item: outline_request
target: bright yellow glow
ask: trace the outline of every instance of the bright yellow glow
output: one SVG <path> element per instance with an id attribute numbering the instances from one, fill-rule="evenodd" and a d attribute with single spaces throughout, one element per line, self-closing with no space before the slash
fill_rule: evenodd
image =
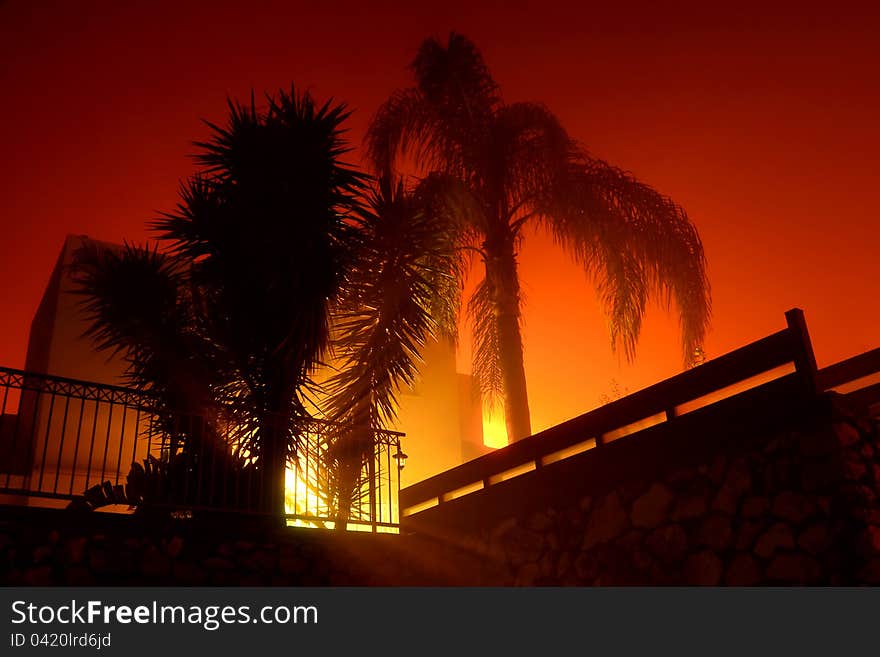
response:
<path id="1" fill-rule="evenodd" d="M 285 479 L 285 511 L 289 514 L 319 516 L 327 514 L 327 506 L 322 501 L 323 496 L 310 488 L 302 476 L 298 475 L 294 467 L 289 467 L 286 472 Z M 319 527 L 317 523 L 301 519 L 289 519 L 286 525 L 298 527 Z M 334 522 L 326 522 L 321 525 L 327 528 L 333 528 Z"/>
<path id="2" fill-rule="evenodd" d="M 313 518 L 329 518 L 333 516 L 328 499 L 326 477 L 318 477 L 315 471 L 314 463 L 310 464 L 301 460 L 299 471 L 294 464 L 287 468 L 285 475 L 285 512 L 289 515 L 305 516 Z M 376 514 L 379 522 L 390 523 L 399 522 L 399 508 L 396 494 L 390 495 L 386 487 L 391 483 L 383 478 L 382 489 L 377 492 Z M 287 527 L 295 527 L 334 529 L 335 523 L 331 520 L 312 520 L 301 517 L 286 520 Z M 373 532 L 373 525 L 351 521 L 347 524 L 346 531 Z M 379 533 L 399 533 L 399 526 L 380 526 L 375 529 Z M 249 452 L 241 447 L 238 453 L 246 461 L 249 457 Z M 311 477 L 305 476 L 304 471 L 307 467 Z"/>
<path id="3" fill-rule="evenodd" d="M 313 485 L 309 485 L 303 476 L 293 467 L 289 467 L 286 472 L 285 481 L 285 510 L 287 514 L 304 516 L 321 517 L 329 517 L 331 513 L 327 498 L 326 491 L 318 489 Z M 377 505 L 377 514 L 380 521 L 385 522 L 397 522 L 399 512 L 397 500 L 392 498 L 390 505 L 386 495 L 383 495 Z M 316 521 L 301 518 L 287 519 L 287 526 L 296 527 L 333 529 L 335 524 L 332 520 Z M 346 531 L 373 532 L 371 524 L 353 522 L 349 522 Z M 385 527 L 379 526 L 376 531 L 380 533 L 399 533 L 399 527 Z"/>
<path id="4" fill-rule="evenodd" d="M 508 445 L 508 440 L 503 409 L 498 408 L 493 410 L 484 409 L 482 422 L 483 428 L 483 444 L 489 447 L 496 448 L 504 447 Z"/>

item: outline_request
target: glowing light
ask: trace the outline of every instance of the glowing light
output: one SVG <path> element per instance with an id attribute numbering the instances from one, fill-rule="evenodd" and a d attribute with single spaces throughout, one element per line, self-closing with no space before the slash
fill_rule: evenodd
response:
<path id="1" fill-rule="evenodd" d="M 326 515 L 328 511 L 327 505 L 322 503 L 323 495 L 311 488 L 295 467 L 290 467 L 286 470 L 285 479 L 285 513 L 306 516 L 315 516 Z M 331 522 L 318 523 L 300 518 L 287 520 L 287 526 L 316 528 L 321 526 L 332 529 L 335 523 Z"/>
<path id="2" fill-rule="evenodd" d="M 482 422 L 483 430 L 483 442 L 485 446 L 496 448 L 504 447 L 508 445 L 508 439 L 503 409 L 488 410 L 484 409 Z"/>
<path id="3" fill-rule="evenodd" d="M 287 468 L 285 478 L 285 510 L 288 515 L 306 516 L 287 519 L 287 526 L 295 527 L 334 529 L 336 523 L 331 520 L 318 520 L 318 518 L 332 517 L 332 511 L 329 504 L 326 490 L 309 484 L 300 471 L 294 466 Z M 396 521 L 399 517 L 398 501 L 394 495 L 390 502 L 384 494 L 377 502 L 377 516 L 381 522 Z M 368 523 L 350 521 L 346 527 L 346 531 L 373 532 L 373 527 Z M 399 533 L 399 527 L 380 527 L 375 530 L 379 533 Z"/>

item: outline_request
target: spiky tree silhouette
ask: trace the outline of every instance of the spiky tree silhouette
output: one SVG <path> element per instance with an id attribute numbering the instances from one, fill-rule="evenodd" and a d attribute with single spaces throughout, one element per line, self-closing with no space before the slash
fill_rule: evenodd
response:
<path id="1" fill-rule="evenodd" d="M 521 332 L 522 301 L 516 252 L 525 226 L 531 222 L 546 230 L 591 275 L 609 317 L 612 348 L 621 348 L 632 359 L 648 299 L 653 295 L 676 303 L 681 321 L 683 354 L 686 361 L 704 339 L 710 314 L 710 295 L 703 247 L 695 228 L 679 205 L 620 169 L 593 157 L 568 135 L 555 116 L 543 105 L 523 102 L 505 103 L 477 47 L 464 36 L 453 33 L 445 44 L 431 38 L 423 42 L 412 64 L 415 86 L 394 92 L 378 111 L 370 126 L 366 143 L 371 164 L 384 175 L 391 175 L 400 156 L 410 156 L 421 173 L 433 172 L 447 177 L 447 189 L 459 198 L 470 196 L 470 202 L 459 204 L 468 229 L 458 231 L 459 245 L 479 253 L 485 272 L 467 306 L 474 330 L 473 370 L 486 400 L 503 399 L 509 441 L 521 439 L 531 434 Z"/>
<path id="2" fill-rule="evenodd" d="M 181 185 L 179 206 L 154 222 L 152 227 L 165 248 L 161 254 L 147 249 L 128 249 L 117 257 L 83 253 L 79 263 L 80 283 L 92 321 L 91 331 L 100 347 L 125 351 L 133 381 L 162 395 L 169 408 L 205 415 L 217 404 L 239 408 L 249 427 L 242 435 L 261 470 L 263 510 L 283 519 L 286 464 L 300 446 L 300 424 L 307 419 L 304 400 L 314 369 L 321 363 L 330 343 L 330 313 L 339 296 L 352 255 L 352 213 L 359 211 L 367 177 L 341 161 L 348 150 L 341 126 L 349 114 L 343 104 L 316 104 L 310 95 L 290 91 L 267 97 L 267 109 L 230 101 L 227 125 L 210 124 L 210 139 L 197 143 L 200 172 Z"/>
<path id="3" fill-rule="evenodd" d="M 331 453 L 339 502 L 337 528 L 344 528 L 348 518 L 350 500 L 361 469 L 372 461 L 376 431 L 392 424 L 398 411 L 397 390 L 413 384 L 421 363 L 419 356 L 429 338 L 452 338 L 455 334 L 464 262 L 458 245 L 460 226 L 446 190 L 446 181 L 437 175 L 425 179 L 415 189 L 407 190 L 402 181 L 381 177 L 366 205 L 356 217 L 357 231 L 351 270 L 345 280 L 341 301 L 334 315 L 336 331 L 334 343 L 339 372 L 327 384 L 329 395 L 326 411 L 339 432 Z"/>

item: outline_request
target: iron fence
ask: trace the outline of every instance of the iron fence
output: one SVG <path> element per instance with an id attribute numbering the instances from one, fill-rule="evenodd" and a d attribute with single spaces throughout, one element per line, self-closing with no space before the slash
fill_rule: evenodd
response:
<path id="1" fill-rule="evenodd" d="M 289 524 L 333 527 L 344 509 L 350 528 L 377 531 L 397 531 L 399 478 L 402 461 L 399 433 L 388 431 L 343 431 L 341 427 L 316 419 L 305 419 L 279 426 L 276 418 L 227 409 L 210 417 L 167 411 L 150 394 L 130 389 L 0 367 L 0 501 L 38 506 L 74 504 L 123 510 L 139 505 L 190 513 L 206 510 L 258 514 L 270 512 L 272 491 L 261 450 L 270 431 L 283 431 L 282 444 L 292 444 L 285 477 L 285 511 Z"/>

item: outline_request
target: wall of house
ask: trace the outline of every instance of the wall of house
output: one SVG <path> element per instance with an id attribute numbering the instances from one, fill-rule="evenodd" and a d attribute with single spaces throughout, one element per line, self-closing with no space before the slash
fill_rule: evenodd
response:
<path id="1" fill-rule="evenodd" d="M 69 235 L 65 240 L 60 254 L 31 326 L 25 370 L 58 376 L 113 385 L 124 385 L 124 363 L 119 359 L 110 359 L 106 353 L 100 353 L 91 348 L 90 340 L 82 336 L 87 326 L 80 311 L 80 297 L 72 293 L 74 286 L 67 267 L 72 264 L 75 252 L 87 241 L 96 242 L 84 235 Z M 117 245 L 99 242 L 102 247 L 110 249 L 121 248 Z"/>
<path id="2" fill-rule="evenodd" d="M 25 479 L 30 478 L 31 486 L 47 491 L 85 490 L 85 476 L 78 477 L 73 473 L 75 460 L 84 474 L 86 467 L 99 478 L 101 470 L 115 466 L 115 456 L 121 451 L 129 453 L 119 422 L 129 425 L 126 435 L 135 436 L 135 418 L 111 417 L 108 406 L 47 394 L 39 394 L 26 385 L 14 404 L 7 404 L 2 433 L 3 446 L 12 454 L 12 459 L 2 459 L 4 473 L 12 475 L 8 485 L 13 488 L 22 486 Z M 93 351 L 83 336 L 86 326 L 79 312 L 79 297 L 72 293 L 73 285 L 68 269 L 76 251 L 88 238 L 70 235 L 65 240 L 31 325 L 25 368 L 29 372 L 50 373 L 56 376 L 118 385 L 123 382 L 124 363 Z M 88 445 L 76 445 L 73 438 L 79 426 L 79 432 L 89 435 L 93 429 L 98 446 L 91 465 L 84 465 Z M 59 506 L 64 504 L 40 498 L 28 498 L 27 503 Z M 105 443 L 109 453 L 110 465 L 103 460 Z M 41 479 L 40 472 L 43 468 L 49 475 Z"/>
<path id="3" fill-rule="evenodd" d="M 401 474 L 401 488 L 449 469 L 488 451 L 482 444 L 482 417 L 480 397 L 473 390 L 473 377 L 456 372 L 456 358 L 454 346 L 448 341 L 430 343 L 423 353 L 424 364 L 421 368 L 417 382 L 412 388 L 402 390 L 399 396 L 400 401 L 399 420 L 393 428 L 405 434 L 402 440 L 402 449 L 408 456 L 405 467 Z"/>

